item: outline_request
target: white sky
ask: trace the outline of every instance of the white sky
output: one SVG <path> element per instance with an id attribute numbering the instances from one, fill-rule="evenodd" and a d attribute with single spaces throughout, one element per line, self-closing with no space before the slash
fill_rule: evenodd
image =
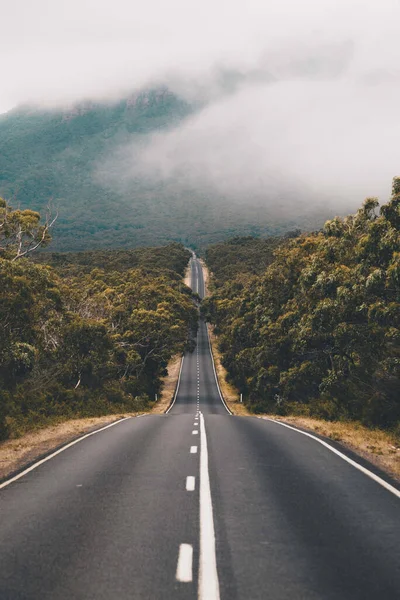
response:
<path id="1" fill-rule="evenodd" d="M 204 177 L 222 192 L 238 189 L 252 193 L 274 174 L 290 172 L 290 176 L 317 190 L 321 188 L 329 194 L 376 194 L 388 192 L 391 177 L 400 171 L 399 137 L 400 133 L 400 0 L 152 0 L 0 0 L 1 27 L 0 46 L 0 113 L 22 103 L 35 103 L 51 107 L 89 98 L 115 98 L 144 85 L 161 80 L 190 97 L 209 95 L 211 103 L 193 120 L 176 130 L 153 137 L 139 157 L 135 154 L 135 170 L 157 171 L 161 178 L 172 177 L 183 170 L 194 180 Z M 217 73 L 220 68 L 237 70 L 245 75 L 243 83 L 235 93 L 224 95 L 219 88 Z"/>
<path id="2" fill-rule="evenodd" d="M 296 59 L 299 49 L 324 43 L 356 42 L 354 68 L 364 71 L 383 68 L 399 70 L 399 32 L 400 2 L 396 0 L 215 0 L 68 0 L 0 0 L 1 27 L 0 46 L 0 69 L 1 77 L 0 110 L 4 111 L 20 103 L 32 101 L 48 104 L 78 99 L 89 96 L 119 94 L 172 71 L 195 77 L 202 76 L 216 65 L 244 68 L 252 67 L 272 54 L 279 61 Z"/>

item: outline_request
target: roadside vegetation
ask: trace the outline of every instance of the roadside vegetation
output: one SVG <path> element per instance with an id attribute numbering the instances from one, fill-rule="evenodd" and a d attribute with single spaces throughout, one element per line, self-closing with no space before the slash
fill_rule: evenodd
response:
<path id="1" fill-rule="evenodd" d="M 205 257 L 212 274 L 212 295 L 204 300 L 202 309 L 218 336 L 223 365 L 228 373 L 228 378 L 243 395 L 247 407 L 254 413 L 316 417 L 330 421 L 356 421 L 369 428 L 383 428 L 400 439 L 400 177 L 393 181 L 392 199 L 380 207 L 377 198 L 368 198 L 356 214 L 327 221 L 321 231 L 273 240 L 255 240 L 240 238 L 209 248 Z"/>
<path id="2" fill-rule="evenodd" d="M 37 239 L 48 245 L 50 238 L 49 231 L 40 222 L 40 216 L 32 211 L 16 211 L 1 199 L 0 211 L 0 439 L 15 437 L 36 427 L 68 418 L 100 416 L 108 413 L 136 412 L 147 408 L 159 392 L 168 361 L 188 345 L 197 326 L 197 312 L 189 289 L 184 285 L 182 277 L 190 254 L 182 245 L 174 243 L 164 247 L 117 251 L 38 255 L 34 262 L 29 252 L 22 256 L 20 248 L 35 249 Z"/>

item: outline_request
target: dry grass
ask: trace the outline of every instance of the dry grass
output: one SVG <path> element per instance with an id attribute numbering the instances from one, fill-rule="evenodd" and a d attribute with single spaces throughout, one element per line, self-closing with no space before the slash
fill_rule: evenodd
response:
<path id="1" fill-rule="evenodd" d="M 17 439 L 9 440 L 0 443 L 0 479 L 5 478 L 6 476 L 30 463 L 58 447 L 73 440 L 80 435 L 90 432 L 103 426 L 127 416 L 136 416 L 144 413 L 124 413 L 91 418 L 85 418 L 69 420 L 58 424 L 42 428 L 34 432 L 28 433 Z"/>
<path id="2" fill-rule="evenodd" d="M 343 445 L 377 466 L 400 481 L 400 448 L 393 435 L 387 432 L 380 430 L 371 430 L 356 422 L 330 422 L 319 419 L 308 417 L 294 416 L 278 417 L 275 415 L 268 415 L 270 418 L 284 422 L 318 434 L 339 442 Z"/>
<path id="3" fill-rule="evenodd" d="M 244 404 L 240 403 L 240 394 L 236 387 L 227 381 L 227 372 L 221 363 L 221 355 L 218 349 L 216 336 L 211 325 L 208 325 L 208 328 L 211 346 L 216 371 L 222 395 L 228 407 L 234 415 L 243 416 L 251 416 L 251 414 L 245 406 Z"/>
<path id="4" fill-rule="evenodd" d="M 240 401 L 240 393 L 232 384 L 227 381 L 227 372 L 221 362 L 221 354 L 218 348 L 217 337 L 214 333 L 213 328 L 210 324 L 207 325 L 210 339 L 210 343 L 219 385 L 221 390 L 222 395 L 228 407 L 234 415 L 243 416 L 250 416 L 251 414 L 247 409 Z M 205 294 L 208 294 L 209 271 L 203 260 L 200 260 L 202 266 L 205 286 Z"/>
<path id="5" fill-rule="evenodd" d="M 152 406 L 151 413 L 156 414 L 164 414 L 172 402 L 177 384 L 182 360 L 182 355 L 175 355 L 169 362 L 167 369 L 168 375 L 161 379 L 162 385 L 162 391 L 157 402 Z"/>
<path id="6" fill-rule="evenodd" d="M 191 270 L 190 263 L 189 263 L 185 271 L 184 277 L 184 281 L 185 285 L 191 288 Z"/>
<path id="7" fill-rule="evenodd" d="M 209 272 L 207 267 L 203 259 L 199 259 L 199 261 L 202 267 L 203 271 L 204 286 L 205 296 L 207 296 L 209 292 L 208 286 L 209 280 Z"/>

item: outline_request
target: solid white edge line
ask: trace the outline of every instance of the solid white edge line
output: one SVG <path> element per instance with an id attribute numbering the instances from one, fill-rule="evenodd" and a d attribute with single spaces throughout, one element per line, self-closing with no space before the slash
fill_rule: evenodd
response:
<path id="1" fill-rule="evenodd" d="M 372 472 L 347 456 L 323 440 L 322 440 L 310 433 L 301 430 L 282 422 L 266 417 L 257 417 L 261 419 L 269 421 L 287 428 L 306 436 L 316 441 L 325 447 L 355 468 L 363 473 L 400 499 L 400 491 L 377 475 Z"/>
<path id="2" fill-rule="evenodd" d="M 211 345 L 207 323 L 205 321 L 205 324 L 210 354 L 212 362 L 213 370 L 216 383 L 219 395 L 222 402 L 229 415 L 233 415 L 233 414 L 228 407 L 223 397 L 219 384 L 218 377 L 216 371 L 214 359 L 212 352 Z M 177 386 L 173 401 L 169 407 L 164 414 L 168 414 L 174 405 L 176 401 L 179 389 L 181 378 L 182 371 L 183 367 L 184 357 L 183 355 L 182 358 L 178 380 Z M 200 266 L 201 270 L 203 268 Z"/>
<path id="3" fill-rule="evenodd" d="M 165 412 L 164 414 L 168 414 L 174 405 L 177 397 L 180 385 L 181 377 L 183 366 L 184 360 L 184 356 L 182 356 L 181 364 L 179 373 L 177 386 L 173 400 L 173 401 L 169 407 Z"/>
<path id="4" fill-rule="evenodd" d="M 126 420 L 133 418 L 138 418 L 142 416 L 148 416 L 146 415 L 140 415 L 137 417 L 125 417 L 94 431 L 84 435 L 80 438 L 76 439 L 55 451 L 32 465 L 26 469 L 19 473 L 13 477 L 0 484 L 0 489 L 2 489 L 14 482 L 35 469 L 46 462 L 63 452 L 69 448 L 86 439 L 120 423 Z"/>
<path id="5" fill-rule="evenodd" d="M 197 295 L 199 292 L 199 274 L 197 260 L 194 262 L 195 266 L 196 276 L 195 274 L 196 280 L 195 278 L 196 284 L 196 291 Z"/>
<path id="6" fill-rule="evenodd" d="M 220 387 L 217 374 L 216 371 L 214 357 L 213 357 L 211 345 L 207 322 L 205 322 L 205 325 L 206 329 L 209 348 L 209 350 L 211 357 L 213 369 L 219 395 L 222 402 L 229 415 L 233 415 L 233 414 L 228 407 L 223 397 Z M 202 273 L 203 275 L 203 269 L 200 262 L 199 262 Z M 205 284 L 204 287 L 204 296 L 206 296 L 205 291 Z M 203 278 L 203 283 L 204 281 L 204 276 Z"/>
<path id="7" fill-rule="evenodd" d="M 225 408 L 230 415 L 234 414 L 230 411 L 230 410 L 225 402 L 224 398 L 223 398 L 219 383 L 218 378 L 216 371 L 214 359 L 212 352 L 210 338 L 207 324 L 205 321 L 205 324 L 207 335 L 208 342 L 209 346 L 209 350 L 211 357 L 214 374 L 216 383 L 220 398 Z"/>
<path id="8" fill-rule="evenodd" d="M 201 412 L 200 416 L 201 436 L 200 459 L 200 540 L 199 565 L 198 596 L 198 600 L 219 600 L 220 597 L 216 558 L 215 537 L 212 502 L 208 463 L 208 456 L 207 439 L 203 415 Z"/>
<path id="9" fill-rule="evenodd" d="M 178 560 L 176 574 L 176 579 L 181 582 L 187 583 L 188 582 L 192 582 L 193 577 L 192 573 L 193 553 L 193 549 L 192 545 L 188 544 L 180 544 Z"/>
<path id="10" fill-rule="evenodd" d="M 189 491 L 194 491 L 195 489 L 195 477 L 193 476 L 187 476 L 186 481 L 186 490 Z"/>
<path id="11" fill-rule="evenodd" d="M 178 379 L 177 387 L 175 393 L 173 400 L 171 404 L 165 412 L 164 414 L 168 414 L 173 407 L 176 401 L 179 390 L 184 360 L 184 355 L 182 355 L 182 357 L 179 374 Z"/>

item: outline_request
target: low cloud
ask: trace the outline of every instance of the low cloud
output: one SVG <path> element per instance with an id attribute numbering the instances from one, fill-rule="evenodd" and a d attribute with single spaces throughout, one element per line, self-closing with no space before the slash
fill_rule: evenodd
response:
<path id="1" fill-rule="evenodd" d="M 399 172 L 400 39 L 398 33 L 400 3 L 396 0 L 273 0 L 204 0 L 200 3 L 189 0 L 150 0 L 146 3 L 123 0 L 71 0 L 67 3 L 56 0 L 3 0 L 0 48 L 0 70 L 2 77 L 0 112 L 22 102 L 54 107 L 86 99 L 114 100 L 132 90 L 163 83 L 197 107 L 195 115 L 170 131 L 160 132 L 124 147 L 123 182 L 141 176 L 186 189 L 204 189 L 239 202 L 259 202 L 277 206 L 287 203 L 300 209 L 308 203 L 340 209 L 355 206 L 365 195 L 389 195 L 391 177 Z"/>
<path id="2" fill-rule="evenodd" d="M 400 128 L 398 109 L 400 102 L 400 81 L 398 72 L 384 69 L 353 70 L 354 44 L 346 42 L 314 49 L 315 55 L 297 55 L 296 60 L 278 61 L 277 69 L 271 60 L 269 70 L 260 68 L 230 76 L 234 87 L 222 90 L 221 77 L 209 89 L 219 90 L 198 114 L 171 130 L 157 133 L 123 148 L 125 159 L 125 177 L 146 177 L 187 189 L 206 189 L 240 203 L 264 203 L 298 212 L 318 206 L 332 213 L 354 209 L 367 196 L 376 195 L 386 200 L 389 194 L 392 177 L 400 171 L 398 143 Z"/>

